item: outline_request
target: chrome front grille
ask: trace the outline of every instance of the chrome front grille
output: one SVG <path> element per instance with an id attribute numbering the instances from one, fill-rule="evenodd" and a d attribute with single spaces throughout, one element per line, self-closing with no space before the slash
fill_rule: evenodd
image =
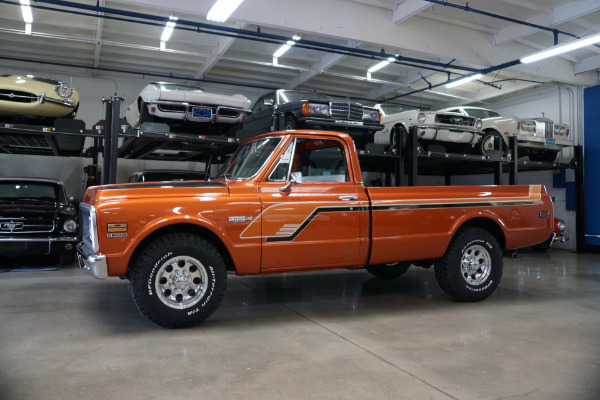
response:
<path id="1" fill-rule="evenodd" d="M 30 103 L 38 101 L 38 97 L 32 94 L 27 92 L 17 91 L 13 91 L 6 89 L 0 89 L 0 100 L 7 101 L 22 103 Z"/>
<path id="2" fill-rule="evenodd" d="M 81 217 L 82 227 L 81 226 L 82 241 L 91 249 L 95 252 L 99 251 L 99 246 L 97 237 L 96 216 L 95 208 L 90 205 L 85 203 L 81 203 L 80 206 Z"/>
<path id="3" fill-rule="evenodd" d="M 5 235 L 13 235 L 39 233 L 49 233 L 54 231 L 55 227 L 54 221 L 46 218 L 26 218 L 22 217 L 18 218 L 0 218 L 0 236 Z"/>
<path id="4" fill-rule="evenodd" d="M 330 106 L 330 110 L 332 118 L 342 120 L 362 121 L 363 115 L 363 107 L 360 103 L 349 102 L 331 102 Z"/>
<path id="5" fill-rule="evenodd" d="M 554 136 L 554 122 L 550 120 L 546 119 L 541 119 L 543 120 L 537 120 L 536 123 L 536 129 L 534 134 L 535 136 L 547 138 L 552 139 Z"/>
<path id="6" fill-rule="evenodd" d="M 436 123 L 453 125 L 462 126 L 474 126 L 476 118 L 460 115 L 436 114 L 435 121 Z"/>

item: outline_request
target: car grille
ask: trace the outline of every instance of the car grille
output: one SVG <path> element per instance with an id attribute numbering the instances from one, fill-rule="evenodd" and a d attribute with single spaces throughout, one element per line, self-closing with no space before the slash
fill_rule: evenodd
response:
<path id="1" fill-rule="evenodd" d="M 458 115 L 436 114 L 435 121 L 437 123 L 453 125 L 464 126 L 474 126 L 475 122 L 475 118 L 466 116 Z"/>
<path id="2" fill-rule="evenodd" d="M 554 126 L 553 128 L 554 122 L 552 121 L 547 121 L 541 120 L 543 121 L 536 121 L 536 136 L 538 136 L 548 138 L 553 138 L 554 136 Z"/>
<path id="3" fill-rule="evenodd" d="M 160 111 L 167 112 L 180 112 L 182 113 L 186 112 L 186 106 L 184 105 L 170 104 L 158 104 L 158 107 Z"/>
<path id="4" fill-rule="evenodd" d="M 17 91 L 13 91 L 5 89 L 0 89 L 0 100 L 7 101 L 22 103 L 31 103 L 37 101 L 38 97 L 32 94 L 27 92 Z"/>
<path id="5" fill-rule="evenodd" d="M 41 218 L 0 218 L 0 236 L 10 234 L 8 235 L 13 235 L 37 233 L 48 233 L 53 231 L 55 227 L 53 220 Z"/>
<path id="6" fill-rule="evenodd" d="M 332 118 L 342 120 L 349 120 L 362 121 L 363 115 L 363 107 L 361 104 L 352 102 L 331 102 L 330 109 L 331 114 Z"/>

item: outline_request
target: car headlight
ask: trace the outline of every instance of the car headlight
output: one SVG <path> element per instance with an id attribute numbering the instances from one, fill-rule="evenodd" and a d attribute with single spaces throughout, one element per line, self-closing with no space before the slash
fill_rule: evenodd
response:
<path id="1" fill-rule="evenodd" d="M 559 220 L 557 223 L 557 227 L 561 232 L 565 231 L 566 228 L 566 224 L 563 220 Z"/>
<path id="2" fill-rule="evenodd" d="M 419 123 L 424 123 L 426 119 L 426 115 L 424 113 L 420 113 L 417 115 L 417 119 Z"/>
<path id="3" fill-rule="evenodd" d="M 522 129 L 526 131 L 534 132 L 535 130 L 535 123 L 533 122 L 522 122 L 521 125 Z"/>
<path id="4" fill-rule="evenodd" d="M 302 114 L 320 114 L 324 115 L 329 116 L 329 105 L 327 104 L 305 102 L 301 110 Z"/>
<path id="5" fill-rule="evenodd" d="M 477 130 L 481 130 L 483 126 L 483 124 L 481 120 L 479 119 L 478 118 L 475 122 L 475 127 Z"/>
<path id="6" fill-rule="evenodd" d="M 363 115 L 362 119 L 365 120 L 375 121 L 379 122 L 379 113 L 376 109 L 372 109 L 364 108 L 363 111 Z"/>
<path id="7" fill-rule="evenodd" d="M 60 96 L 64 98 L 66 98 L 70 97 L 73 93 L 73 89 L 69 86 L 63 83 L 61 83 L 55 87 L 55 92 Z"/>
<path id="8" fill-rule="evenodd" d="M 78 226 L 76 221 L 72 219 L 67 219 L 69 220 L 64 221 L 63 226 L 63 230 L 70 233 L 73 233 L 77 231 Z"/>
<path id="9" fill-rule="evenodd" d="M 555 126 L 554 129 L 554 133 L 558 135 L 565 135 L 567 130 L 566 129 L 565 127 L 561 126 Z"/>

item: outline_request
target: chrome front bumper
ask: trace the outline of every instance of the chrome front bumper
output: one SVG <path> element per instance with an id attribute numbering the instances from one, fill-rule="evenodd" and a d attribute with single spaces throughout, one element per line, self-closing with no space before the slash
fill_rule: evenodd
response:
<path id="1" fill-rule="evenodd" d="M 107 269 L 106 257 L 103 255 L 94 253 L 84 242 L 80 242 L 76 247 L 78 261 L 80 268 L 88 270 L 92 276 L 98 279 L 104 279 L 108 276 Z"/>

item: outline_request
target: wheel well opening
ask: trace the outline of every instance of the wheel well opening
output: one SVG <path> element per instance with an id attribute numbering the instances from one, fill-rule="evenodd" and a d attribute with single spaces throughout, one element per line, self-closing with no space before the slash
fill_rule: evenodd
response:
<path id="1" fill-rule="evenodd" d="M 478 227 L 486 230 L 496 237 L 502 249 L 506 249 L 506 243 L 505 236 L 500 226 L 494 221 L 490 219 L 481 217 L 482 218 L 474 218 L 467 221 L 461 226 L 457 232 L 465 229 L 471 227 Z"/>
<path id="2" fill-rule="evenodd" d="M 130 258 L 127 270 L 127 277 L 129 277 L 129 271 L 134 261 L 145 248 L 150 243 L 159 237 L 165 235 L 172 233 L 189 233 L 201 237 L 211 243 L 219 252 L 223 258 L 226 267 L 228 271 L 235 271 L 235 266 L 231 257 L 227 249 L 220 239 L 214 233 L 207 229 L 196 225 L 188 224 L 175 224 L 160 229 L 147 236 L 137 247 Z"/>

